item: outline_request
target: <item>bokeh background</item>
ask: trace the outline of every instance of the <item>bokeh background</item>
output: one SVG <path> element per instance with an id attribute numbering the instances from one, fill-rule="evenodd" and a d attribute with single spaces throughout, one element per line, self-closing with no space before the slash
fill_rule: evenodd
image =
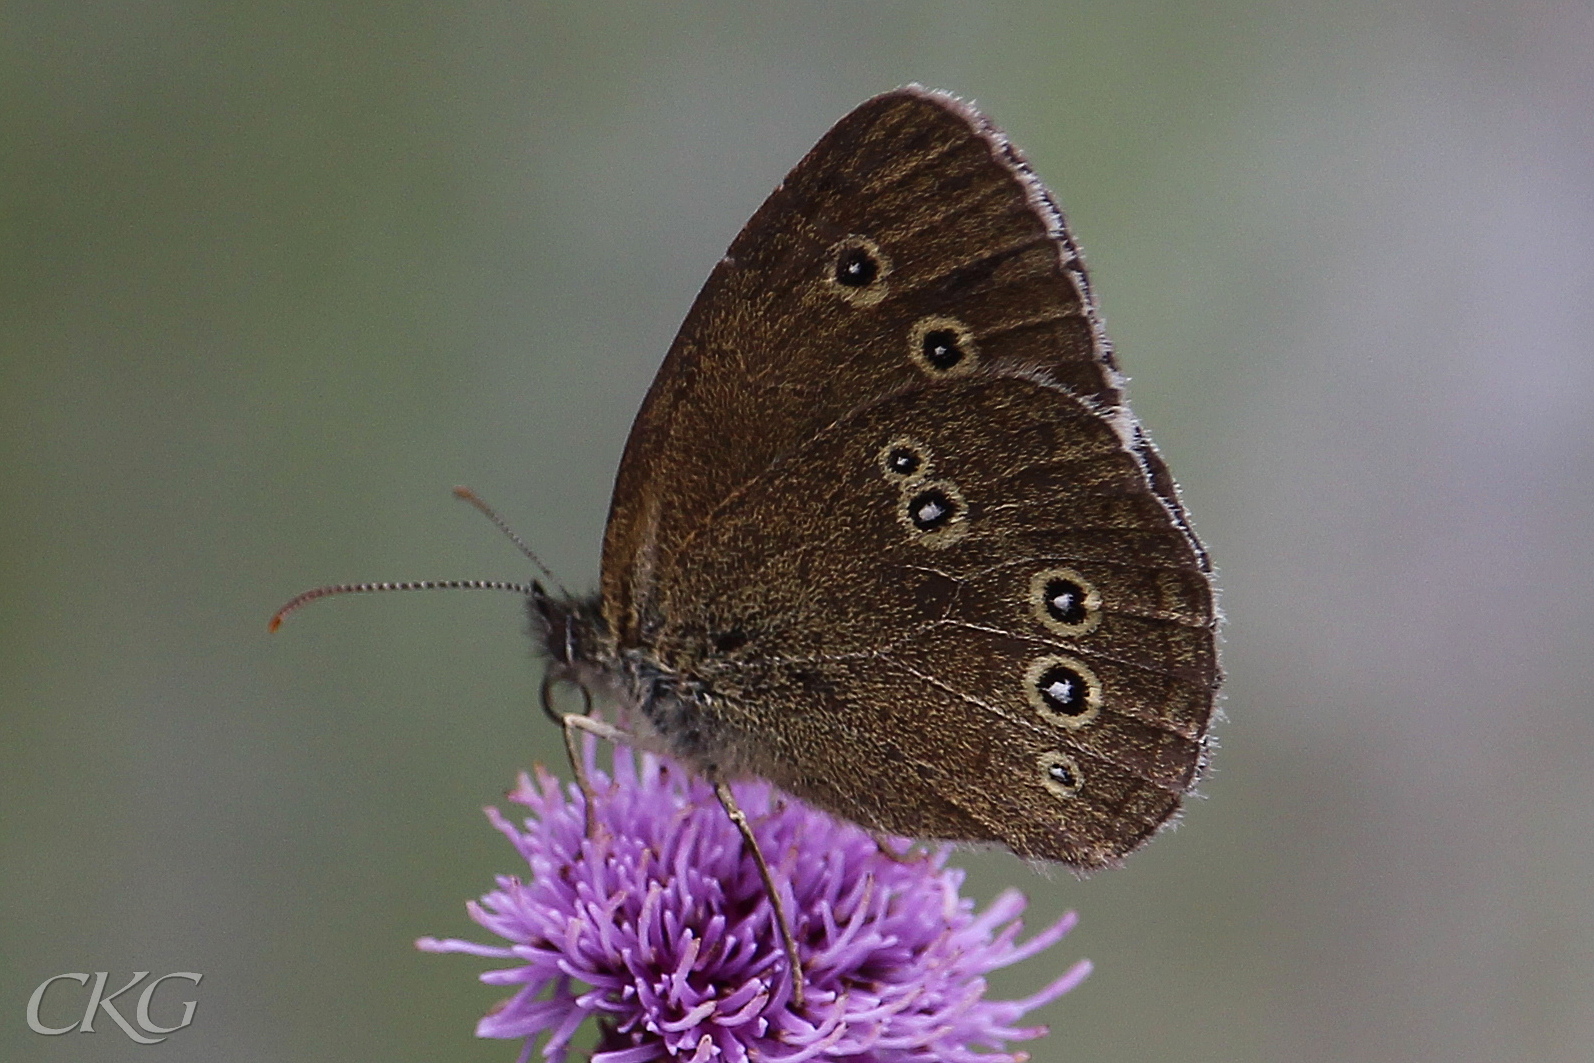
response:
<path id="1" fill-rule="evenodd" d="M 532 707 L 537 683 L 518 600 L 506 595 L 413 595 L 323 603 L 268 639 L 264 620 L 289 594 L 328 580 L 530 574 L 513 549 L 447 490 L 467 482 L 499 507 L 569 583 L 591 584 L 613 471 L 632 415 L 696 288 L 747 216 L 828 124 L 869 95 L 913 79 L 975 97 L 1031 156 L 1081 237 L 1139 411 L 1168 457 L 1223 574 L 1229 717 L 1204 802 L 1121 873 L 1045 878 L 999 853 L 963 856 L 980 897 L 1014 882 L 1029 892 L 1036 923 L 1076 906 L 1084 920 L 1069 942 L 995 984 L 1016 996 L 1083 954 L 1098 973 L 1043 1014 L 1054 1034 L 1031 1046 L 1038 1060 L 1577 1062 L 1594 1058 L 1594 177 L 1594 9 L 1580 0 L 1518 2 L 666 3 L 248 3 L 237 0 L 23 2 L 0 13 L 0 1054 L 5 1060 L 513 1060 L 519 1046 L 472 1039 L 473 1021 L 500 993 L 473 980 L 484 962 L 416 953 L 418 934 L 471 935 L 463 904 L 516 862 L 479 813 L 534 759 L 558 763 L 556 736 Z M 202 971 L 196 1022 L 158 1047 L 138 1048 L 102 1019 L 97 1035 L 35 1036 L 22 1016 L 32 986 L 63 971 Z"/>

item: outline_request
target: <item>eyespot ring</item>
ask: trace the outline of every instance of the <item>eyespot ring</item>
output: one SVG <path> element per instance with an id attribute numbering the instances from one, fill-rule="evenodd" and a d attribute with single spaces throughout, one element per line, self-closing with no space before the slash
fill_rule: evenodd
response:
<path id="1" fill-rule="evenodd" d="M 910 330 L 908 345 L 910 358 L 917 367 L 931 377 L 941 377 L 962 375 L 972 372 L 978 363 L 978 351 L 972 332 L 965 323 L 955 318 L 937 315 L 931 315 L 919 319 Z"/>
<path id="2" fill-rule="evenodd" d="M 1102 704 L 1102 685 L 1093 671 L 1080 660 L 1072 656 L 1057 654 L 1042 657 L 1031 663 L 1024 676 L 1026 697 L 1045 721 L 1069 730 L 1079 730 L 1098 717 Z"/>
<path id="3" fill-rule="evenodd" d="M 1084 786 L 1084 776 L 1075 760 L 1062 752 L 1048 751 L 1042 753 L 1037 759 L 1041 769 L 1043 785 L 1060 797 L 1069 798 L 1077 796 Z"/>
<path id="4" fill-rule="evenodd" d="M 1075 569 L 1058 567 L 1037 572 L 1030 581 L 1029 595 L 1032 611 L 1036 618 L 1051 631 L 1069 637 L 1078 637 L 1095 629 L 1101 621 L 1101 596 L 1098 590 Z"/>
<path id="5" fill-rule="evenodd" d="M 948 480 L 918 480 L 903 483 L 896 516 L 920 544 L 936 549 L 946 548 L 962 538 L 968 533 L 968 505 L 957 485 Z"/>
<path id="6" fill-rule="evenodd" d="M 853 233 L 832 246 L 826 258 L 824 281 L 828 287 L 854 306 L 865 307 L 875 305 L 885 298 L 889 288 L 887 280 L 892 270 L 891 260 L 871 238 Z"/>
<path id="7" fill-rule="evenodd" d="M 907 436 L 898 436 L 887 443 L 878 453 L 876 458 L 877 466 L 888 481 L 895 484 L 909 484 L 929 477 L 933 470 L 931 453 L 928 447 Z"/>

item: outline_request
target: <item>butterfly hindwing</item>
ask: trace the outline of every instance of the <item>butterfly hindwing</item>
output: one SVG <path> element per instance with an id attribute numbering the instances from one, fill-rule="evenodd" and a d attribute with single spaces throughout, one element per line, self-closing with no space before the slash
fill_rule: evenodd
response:
<path id="1" fill-rule="evenodd" d="M 727 501 L 659 572 L 661 620 L 649 645 L 663 669 L 694 678 L 715 695 L 712 730 L 721 737 L 724 767 L 753 772 L 850 819 L 907 836 L 1001 841 L 1019 853 L 1092 868 L 1116 860 L 1172 815 L 1200 768 L 1217 675 L 1211 595 L 1198 558 L 1114 428 L 1066 391 L 1023 377 L 984 375 L 928 383 L 874 403 L 820 432 Z M 736 558 L 729 570 L 696 564 L 697 557 Z"/>

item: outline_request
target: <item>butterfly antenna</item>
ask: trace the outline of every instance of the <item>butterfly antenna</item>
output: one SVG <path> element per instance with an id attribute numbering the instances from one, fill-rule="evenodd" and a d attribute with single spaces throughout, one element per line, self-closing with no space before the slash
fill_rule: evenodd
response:
<path id="1" fill-rule="evenodd" d="M 274 632 L 279 628 L 286 616 L 314 600 L 335 595 L 397 591 L 434 590 L 455 590 L 459 589 L 509 591 L 528 596 L 540 593 L 536 586 L 504 581 L 469 580 L 449 580 L 445 581 L 416 581 L 349 584 L 323 586 L 297 595 L 277 611 L 269 621 L 269 630 Z"/>
<path id="2" fill-rule="evenodd" d="M 568 598 L 569 593 L 558 579 L 522 538 L 518 535 L 498 513 L 486 503 L 470 488 L 463 486 L 456 486 L 452 493 L 458 498 L 470 504 L 494 524 L 517 548 L 528 559 Z"/>

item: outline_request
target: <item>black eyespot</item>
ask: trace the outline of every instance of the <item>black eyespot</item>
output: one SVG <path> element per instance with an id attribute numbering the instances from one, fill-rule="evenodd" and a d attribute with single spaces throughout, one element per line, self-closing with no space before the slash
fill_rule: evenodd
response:
<path id="1" fill-rule="evenodd" d="M 1088 615 L 1085 588 L 1073 580 L 1064 578 L 1053 578 L 1047 582 L 1044 592 L 1044 606 L 1047 612 L 1054 620 L 1067 625 L 1078 625 L 1084 622 Z"/>
<path id="2" fill-rule="evenodd" d="M 958 333 L 950 329 L 932 329 L 924 333 L 922 340 L 922 352 L 926 362 L 939 371 L 945 372 L 951 369 L 964 359 L 965 353 Z"/>
<path id="3" fill-rule="evenodd" d="M 1083 775 L 1075 761 L 1070 757 L 1060 752 L 1045 752 L 1038 758 L 1043 775 L 1043 783 L 1059 797 L 1072 797 L 1078 795 L 1084 784 Z"/>
<path id="4" fill-rule="evenodd" d="M 934 377 L 969 373 L 975 369 L 978 361 L 978 347 L 973 333 L 966 323 L 956 318 L 942 315 L 929 315 L 916 320 L 907 334 L 908 354 L 912 362 L 927 375 Z"/>
<path id="5" fill-rule="evenodd" d="M 923 532 L 931 532 L 946 526 L 957 514 L 957 503 L 945 492 L 938 488 L 931 487 L 918 493 L 911 498 L 908 504 L 908 516 L 914 527 Z"/>
<path id="6" fill-rule="evenodd" d="M 891 449 L 886 460 L 887 466 L 892 473 L 905 477 L 910 476 L 923 467 L 923 459 L 918 453 L 906 447 L 896 447 Z"/>
<path id="7" fill-rule="evenodd" d="M 1053 664 L 1039 675 L 1035 681 L 1037 693 L 1049 708 L 1060 715 L 1072 717 L 1080 716 L 1091 710 L 1089 702 L 1089 687 L 1084 677 L 1072 668 L 1061 664 Z"/>
<path id="8" fill-rule="evenodd" d="M 971 510 L 957 484 L 949 479 L 929 479 L 934 458 L 930 451 L 911 440 L 895 440 L 879 454 L 880 467 L 899 489 L 895 507 L 897 519 L 918 545 L 934 550 L 945 549 L 964 539 L 971 530 Z M 923 466 L 910 476 L 899 476 L 889 468 L 890 449 L 900 445 L 911 450 Z"/>
<path id="9" fill-rule="evenodd" d="M 1040 716 L 1049 723 L 1073 731 L 1086 727 L 1099 716 L 1103 703 L 1102 685 L 1091 669 L 1081 661 L 1071 656 L 1056 654 L 1038 658 L 1025 671 L 1024 680 L 1027 697 Z"/>
<path id="10" fill-rule="evenodd" d="M 835 282 L 848 288 L 863 288 L 873 283 L 879 275 L 881 265 L 866 247 L 854 245 L 843 248 L 836 263 L 834 277 Z"/>
<path id="11" fill-rule="evenodd" d="M 1036 619 L 1057 634 L 1070 638 L 1079 638 L 1096 629 L 1102 618 L 1102 601 L 1100 593 L 1083 575 L 1071 568 L 1057 567 L 1035 572 L 1029 582 L 1029 600 Z"/>
<path id="12" fill-rule="evenodd" d="M 906 436 L 898 436 L 885 444 L 876 454 L 876 465 L 888 481 L 899 486 L 906 487 L 921 481 L 927 481 L 931 471 L 932 457 L 930 450 L 917 440 Z"/>

